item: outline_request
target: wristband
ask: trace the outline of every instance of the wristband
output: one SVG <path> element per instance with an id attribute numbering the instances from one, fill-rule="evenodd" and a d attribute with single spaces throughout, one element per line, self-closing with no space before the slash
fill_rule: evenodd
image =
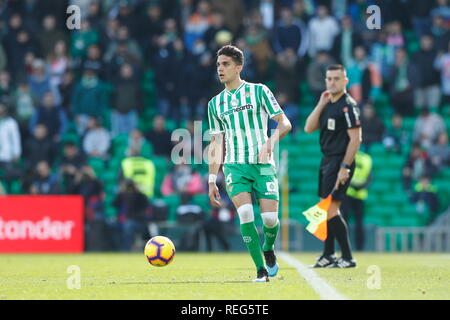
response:
<path id="1" fill-rule="evenodd" d="M 217 177 L 217 175 L 213 174 L 209 174 L 208 181 L 208 183 L 216 183 Z"/>
<path id="2" fill-rule="evenodd" d="M 343 162 L 342 162 L 340 166 L 342 168 L 351 169 L 351 166 Z"/>

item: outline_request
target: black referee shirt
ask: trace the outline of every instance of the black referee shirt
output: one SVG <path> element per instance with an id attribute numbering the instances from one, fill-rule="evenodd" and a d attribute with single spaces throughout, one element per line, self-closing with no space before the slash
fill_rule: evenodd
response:
<path id="1" fill-rule="evenodd" d="M 347 132 L 348 129 L 361 127 L 361 124 L 359 116 L 360 112 L 355 101 L 353 99 L 348 93 L 346 93 L 334 103 L 330 102 L 323 109 L 319 119 L 320 129 L 320 142 L 321 150 L 324 156 L 344 156 L 350 139 Z"/>

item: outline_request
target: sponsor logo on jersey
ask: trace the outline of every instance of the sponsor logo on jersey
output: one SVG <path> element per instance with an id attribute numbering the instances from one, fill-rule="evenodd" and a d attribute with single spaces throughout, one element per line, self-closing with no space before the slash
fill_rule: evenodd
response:
<path id="1" fill-rule="evenodd" d="M 328 130 L 335 130 L 335 119 L 331 118 L 329 118 L 328 121 L 327 126 Z"/>
<path id="2" fill-rule="evenodd" d="M 234 108 L 226 111 L 220 114 L 221 121 L 222 120 L 224 120 L 224 117 L 231 115 L 233 113 L 237 112 L 241 112 L 245 110 L 253 109 L 255 107 L 251 104 L 246 104 L 246 105 Z"/>

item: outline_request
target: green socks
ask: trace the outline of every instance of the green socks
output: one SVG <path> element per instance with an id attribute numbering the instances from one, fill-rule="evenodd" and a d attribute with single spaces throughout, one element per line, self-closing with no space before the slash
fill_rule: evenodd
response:
<path id="1" fill-rule="evenodd" d="M 241 234 L 244 242 L 252 258 L 254 263 L 256 266 L 256 270 L 259 270 L 260 267 L 264 267 L 264 261 L 261 249 L 258 233 L 254 222 L 247 222 L 249 223 L 244 223 L 240 225 Z"/>
<path id="2" fill-rule="evenodd" d="M 270 228 L 269 228 L 264 225 L 263 224 L 264 242 L 263 247 L 263 251 L 266 251 L 273 250 L 275 241 L 278 233 L 279 227 L 279 221 L 274 227 Z"/>

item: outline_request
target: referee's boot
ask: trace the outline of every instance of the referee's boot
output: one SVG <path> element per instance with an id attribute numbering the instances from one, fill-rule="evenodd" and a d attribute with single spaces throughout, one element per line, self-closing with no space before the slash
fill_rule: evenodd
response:
<path id="1" fill-rule="evenodd" d="M 256 279 L 253 280 L 253 282 L 269 282 L 269 278 L 268 271 L 263 267 L 259 267 L 261 268 L 257 271 L 257 275 Z"/>
<path id="2" fill-rule="evenodd" d="M 313 268 L 325 268 L 330 267 L 336 263 L 337 261 L 337 259 L 335 255 L 333 254 L 331 255 L 324 255 L 320 256 L 316 262 L 312 267 Z"/>
<path id="3" fill-rule="evenodd" d="M 332 265 L 328 267 L 331 268 L 354 268 L 357 266 L 355 260 L 353 259 L 346 259 L 340 258 Z"/>
<path id="4" fill-rule="evenodd" d="M 279 268 L 278 263 L 277 265 L 276 257 L 273 250 L 263 251 L 264 255 L 266 264 L 266 267 L 268 271 L 268 275 L 271 277 L 273 277 L 277 275 Z"/>

